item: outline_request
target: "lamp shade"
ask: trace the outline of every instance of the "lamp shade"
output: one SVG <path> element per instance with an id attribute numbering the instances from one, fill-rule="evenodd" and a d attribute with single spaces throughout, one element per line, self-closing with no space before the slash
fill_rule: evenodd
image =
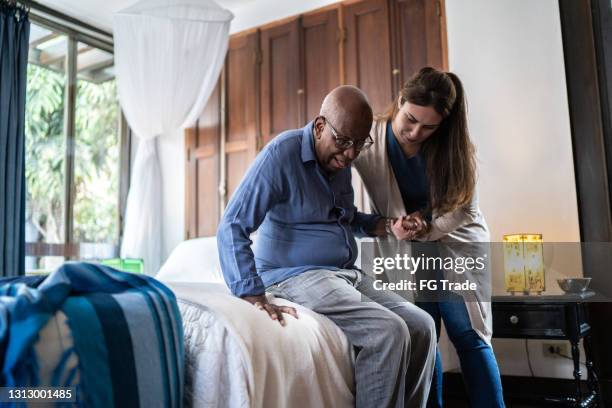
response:
<path id="1" fill-rule="evenodd" d="M 527 294 L 533 292 L 540 293 L 545 290 L 545 277 L 543 255 L 543 240 L 541 234 L 524 233 L 518 234 L 504 235 L 503 239 L 504 247 L 504 261 L 505 283 L 506 291 L 513 293 L 520 292 Z"/>

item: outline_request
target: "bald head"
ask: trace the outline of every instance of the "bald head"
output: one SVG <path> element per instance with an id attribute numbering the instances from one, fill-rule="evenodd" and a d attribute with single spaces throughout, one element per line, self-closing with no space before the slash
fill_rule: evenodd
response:
<path id="1" fill-rule="evenodd" d="M 339 128 L 347 127 L 352 129 L 357 128 L 362 130 L 366 129 L 365 133 L 369 133 L 373 117 L 372 110 L 365 94 L 359 88 L 352 86 L 347 85 L 340 86 L 331 91 L 325 98 L 321 106 L 320 115 L 325 117 L 336 126 Z M 355 134 L 364 134 L 361 130 Z"/>
<path id="2" fill-rule="evenodd" d="M 371 128 L 373 116 L 372 111 L 365 94 L 359 89 L 353 86 L 340 86 L 331 91 L 325 98 L 322 104 L 319 117 L 315 119 L 313 126 L 313 132 L 315 140 L 315 151 L 320 165 L 328 172 L 334 172 L 349 167 L 351 163 L 359 154 L 360 150 L 369 134 Z M 342 147 L 349 142 L 348 147 Z"/>

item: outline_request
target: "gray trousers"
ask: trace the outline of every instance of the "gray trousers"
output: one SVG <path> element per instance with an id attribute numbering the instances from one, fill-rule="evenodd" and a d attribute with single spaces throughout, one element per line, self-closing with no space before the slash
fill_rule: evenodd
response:
<path id="1" fill-rule="evenodd" d="M 356 408 L 408 407 L 425 407 L 434 369 L 436 346 L 436 333 L 433 319 L 426 312 L 394 293 L 374 289 L 372 278 L 356 270 L 344 270 L 334 271 L 318 269 L 305 272 L 267 288 L 269 293 L 304 306 L 329 318 L 344 332 L 350 342 L 357 350 L 355 362 L 355 390 Z"/>

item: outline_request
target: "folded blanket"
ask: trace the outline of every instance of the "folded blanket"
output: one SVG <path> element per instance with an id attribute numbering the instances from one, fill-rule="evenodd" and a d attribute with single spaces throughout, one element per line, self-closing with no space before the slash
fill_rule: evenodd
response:
<path id="1" fill-rule="evenodd" d="M 77 389 L 77 404 L 86 407 L 142 406 L 181 406 L 183 395 L 183 375 L 184 357 L 182 323 L 174 294 L 165 286 L 151 277 L 126 273 L 101 265 L 82 263 L 67 263 L 51 274 L 35 289 L 23 283 L 10 283 L 0 286 L 0 346 L 1 384 L 8 386 L 71 386 Z M 63 336 L 61 356 L 47 358 L 55 364 L 49 369 L 43 347 L 38 343 L 39 336 L 56 319 L 58 327 L 67 327 L 70 333 Z"/>

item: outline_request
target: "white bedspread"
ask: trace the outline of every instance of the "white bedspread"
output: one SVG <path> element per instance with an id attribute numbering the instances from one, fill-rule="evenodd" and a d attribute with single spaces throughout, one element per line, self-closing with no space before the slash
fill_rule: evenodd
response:
<path id="1" fill-rule="evenodd" d="M 264 407 L 268 408 L 301 407 L 354 407 L 354 383 L 351 347 L 343 333 L 328 319 L 309 310 L 281 299 L 272 299 L 273 303 L 294 306 L 298 311 L 299 319 L 286 315 L 287 326 L 283 327 L 266 314 L 244 301 L 232 296 L 223 284 L 205 283 L 165 282 L 176 293 L 183 319 L 185 335 L 187 405 L 199 407 Z"/>

